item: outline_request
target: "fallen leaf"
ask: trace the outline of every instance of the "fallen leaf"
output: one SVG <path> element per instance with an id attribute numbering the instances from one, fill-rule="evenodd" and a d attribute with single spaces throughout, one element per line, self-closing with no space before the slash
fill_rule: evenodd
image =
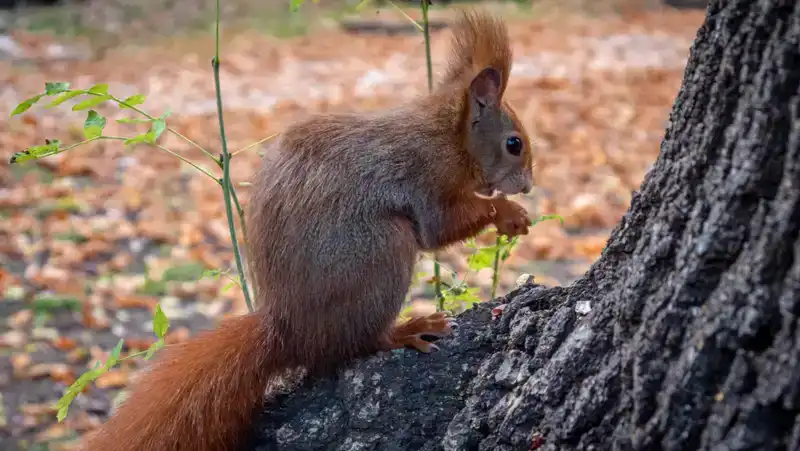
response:
<path id="1" fill-rule="evenodd" d="M 171 330 L 164 338 L 166 344 L 174 344 L 186 341 L 190 338 L 191 334 L 190 330 L 185 327 L 180 327 Z"/>
<path id="2" fill-rule="evenodd" d="M 0 348 L 18 348 L 25 344 L 26 340 L 26 334 L 20 331 L 12 330 L 0 335 Z"/>
<path id="3" fill-rule="evenodd" d="M 66 424 L 62 423 L 56 423 L 49 426 L 44 430 L 36 434 L 36 441 L 52 441 L 67 437 L 74 432 L 71 428 L 68 428 Z"/>
<path id="4" fill-rule="evenodd" d="M 95 384 L 99 389 L 112 388 L 120 388 L 126 386 L 129 380 L 129 371 L 117 369 L 111 369 L 101 375 L 96 379 Z"/>
<path id="5" fill-rule="evenodd" d="M 46 403 L 35 404 L 31 403 L 27 403 L 19 406 L 19 410 L 23 415 L 30 416 L 49 415 L 54 414 L 56 410 L 52 404 Z"/>
<path id="6" fill-rule="evenodd" d="M 132 350 L 139 350 L 139 351 L 148 349 L 156 340 L 155 338 L 136 338 L 130 337 L 125 339 L 125 347 Z"/>
<path id="7" fill-rule="evenodd" d="M 89 355 L 89 351 L 85 348 L 76 348 L 66 354 L 66 358 L 68 362 L 72 364 L 76 364 L 86 360 Z"/>
<path id="8" fill-rule="evenodd" d="M 8 326 L 12 328 L 19 328 L 24 326 L 30 323 L 34 315 L 32 310 L 28 309 L 24 309 L 13 313 L 9 315 L 7 322 Z"/>
<path id="9" fill-rule="evenodd" d="M 35 364 L 29 367 L 25 374 L 28 378 L 37 379 L 44 377 L 51 377 L 57 380 L 62 380 L 69 377 L 72 373 L 72 372 L 68 365 L 61 363 L 42 363 L 40 364 Z"/>
<path id="10" fill-rule="evenodd" d="M 153 312 L 158 301 L 155 297 L 138 295 L 123 295 L 114 298 L 114 306 L 119 309 L 129 309 L 142 308 Z"/>
<path id="11" fill-rule="evenodd" d="M 20 376 L 25 374 L 25 372 L 32 362 L 32 359 L 30 355 L 26 353 L 15 353 L 10 358 L 10 362 L 12 366 L 13 372 L 15 376 Z"/>
<path id="12" fill-rule="evenodd" d="M 68 337 L 63 336 L 59 336 L 54 340 L 51 343 L 55 348 L 61 351 L 69 351 L 73 349 L 77 346 L 77 342 L 73 339 Z"/>

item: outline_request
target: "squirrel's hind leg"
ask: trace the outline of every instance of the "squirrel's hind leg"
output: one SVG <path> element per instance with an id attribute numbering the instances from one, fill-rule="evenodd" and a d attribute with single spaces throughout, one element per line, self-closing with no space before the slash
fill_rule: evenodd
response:
<path id="1" fill-rule="evenodd" d="M 443 312 L 438 312 L 430 315 L 415 317 L 401 324 L 393 325 L 391 329 L 384 337 L 381 343 L 383 350 L 391 350 L 401 348 L 408 346 L 423 352 L 427 353 L 434 349 L 439 349 L 436 345 L 421 338 L 424 336 L 444 337 L 452 334 L 452 327 L 455 323 L 453 319 L 448 316 Z"/>

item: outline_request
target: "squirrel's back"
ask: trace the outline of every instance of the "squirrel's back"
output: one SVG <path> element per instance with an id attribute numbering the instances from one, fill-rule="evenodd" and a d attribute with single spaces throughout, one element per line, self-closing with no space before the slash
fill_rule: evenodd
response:
<path id="1" fill-rule="evenodd" d="M 413 224 L 395 209 L 417 194 L 411 192 L 415 178 L 423 176 L 412 155 L 418 150 L 412 142 L 401 153 L 396 150 L 397 139 L 410 139 L 409 135 L 388 137 L 386 133 L 387 117 L 367 118 L 355 115 L 341 114 L 312 117 L 289 127 L 267 149 L 263 164 L 255 178 L 248 207 L 248 224 L 258 224 L 258 229 L 248 227 L 248 262 L 255 291 L 260 299 L 268 300 L 262 307 L 284 342 L 293 347 L 285 351 L 324 370 L 343 360 L 375 351 L 373 347 L 381 333 L 393 322 L 400 305 L 391 305 L 397 298 L 401 302 L 408 287 L 418 246 Z M 348 327 L 342 327 L 340 315 L 349 315 Z M 343 313 L 343 299 L 351 306 Z"/>

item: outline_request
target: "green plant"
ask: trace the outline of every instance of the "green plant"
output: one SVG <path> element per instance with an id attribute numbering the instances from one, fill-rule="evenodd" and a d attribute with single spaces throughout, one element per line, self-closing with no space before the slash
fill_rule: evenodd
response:
<path id="1" fill-rule="evenodd" d="M 73 99 L 82 99 L 72 107 L 73 111 L 88 111 L 83 126 L 83 140 L 69 145 L 63 145 L 59 139 L 47 139 L 44 145 L 33 146 L 14 154 L 10 160 L 13 165 L 58 154 L 98 140 L 122 141 L 124 145 L 149 144 L 173 156 L 190 165 L 211 179 L 223 188 L 228 223 L 233 245 L 233 249 L 240 281 L 248 308 L 252 310 L 251 294 L 248 290 L 236 233 L 233 209 L 234 203 L 243 230 L 245 230 L 244 213 L 230 179 L 229 162 L 231 157 L 240 151 L 229 153 L 225 137 L 219 78 L 219 47 L 217 39 L 217 54 L 212 63 L 214 74 L 222 143 L 222 152 L 220 157 L 216 157 L 204 148 L 168 125 L 166 121 L 170 114 L 169 110 L 158 116 L 154 116 L 144 111 L 139 107 L 146 99 L 144 95 L 138 94 L 122 99 L 109 93 L 107 84 L 103 83 L 97 84 L 87 89 L 70 89 L 70 82 L 46 82 L 44 92 L 25 100 L 12 111 L 12 116 L 24 113 L 45 97 L 51 97 L 52 101 L 46 107 L 51 108 Z M 103 135 L 103 131 L 108 120 L 93 108 L 108 102 L 116 103 L 120 109 L 128 109 L 138 114 L 140 117 L 118 119 L 117 122 L 125 124 L 149 124 L 149 130 L 131 137 Z M 172 133 L 207 155 L 223 172 L 221 179 L 209 170 L 190 161 L 181 155 L 159 144 L 157 140 L 165 132 Z M 73 211 L 79 207 L 67 198 L 45 208 L 40 214 L 47 214 L 54 209 Z"/>
<path id="2" fill-rule="evenodd" d="M 155 309 L 153 320 L 153 331 L 158 340 L 154 343 L 146 350 L 127 355 L 129 356 L 120 358 L 121 353 L 124 342 L 122 338 L 112 351 L 105 363 L 101 365 L 99 361 L 95 363 L 95 367 L 91 370 L 83 374 L 68 387 L 65 393 L 62 397 L 56 404 L 57 414 L 57 418 L 60 423 L 66 416 L 70 405 L 77 395 L 83 391 L 88 384 L 115 366 L 118 362 L 142 356 L 145 360 L 149 360 L 157 350 L 161 349 L 165 344 L 165 337 L 169 327 L 169 321 L 159 305 L 157 305 Z"/>
<path id="3" fill-rule="evenodd" d="M 442 292 L 440 300 L 440 309 L 455 314 L 470 308 L 476 303 L 480 302 L 480 288 L 469 286 L 468 279 L 470 275 L 486 269 L 492 269 L 492 283 L 490 296 L 491 300 L 496 297 L 502 263 L 509 258 L 513 249 L 519 242 L 519 236 L 511 239 L 504 235 L 498 235 L 495 239 L 495 245 L 479 247 L 476 237 L 465 242 L 466 247 L 474 250 L 468 258 L 467 263 L 469 271 L 460 277 L 457 272 L 447 268 L 439 261 L 439 267 L 445 267 L 450 272 L 450 282 L 439 281 L 445 288 Z M 531 226 L 543 221 L 551 219 L 557 219 L 563 222 L 562 218 L 557 215 L 544 215 L 532 221 Z M 481 234 L 496 233 L 496 229 L 489 228 Z"/>
<path id="4" fill-rule="evenodd" d="M 251 295 L 247 283 L 238 242 L 233 211 L 235 205 L 242 230 L 246 230 L 244 214 L 232 183 L 230 173 L 230 162 L 232 156 L 272 137 L 271 136 L 234 152 L 229 152 L 225 133 L 219 71 L 220 64 L 219 25 L 220 1 L 216 3 L 215 55 L 212 62 L 222 149 L 220 156 L 216 157 L 203 147 L 167 125 L 169 110 L 158 116 L 151 115 L 140 108 L 146 99 L 144 95 L 138 94 L 122 99 L 108 92 L 108 85 L 104 83 L 97 84 L 86 89 L 72 89 L 69 82 L 46 82 L 42 92 L 21 102 L 11 113 L 11 117 L 24 113 L 45 98 L 51 98 L 48 108 L 54 107 L 73 99 L 82 100 L 71 107 L 73 111 L 87 111 L 82 130 L 84 140 L 64 146 L 59 139 L 47 139 L 43 145 L 33 146 L 13 155 L 10 164 L 17 164 L 58 154 L 95 141 L 103 140 L 122 141 L 124 145 L 148 144 L 168 153 L 193 167 L 220 185 L 224 193 L 225 207 L 238 275 L 237 284 L 241 287 L 249 310 L 253 311 Z M 67 390 L 57 404 L 59 422 L 65 417 L 71 402 L 87 385 L 120 361 L 142 355 L 148 359 L 164 345 L 163 338 L 169 322 L 158 304 L 154 319 L 154 331 L 159 339 L 150 349 L 119 359 L 123 341 L 119 342 L 104 365 L 99 365 L 79 377 Z M 118 123 L 137 124 L 149 124 L 149 131 L 130 137 L 103 135 L 108 120 L 93 108 L 109 102 L 114 103 L 121 109 L 129 109 L 141 117 L 117 119 Z M 222 177 L 217 176 L 207 169 L 188 160 L 181 155 L 159 144 L 157 140 L 165 131 L 175 135 L 204 153 L 223 171 Z M 156 294 L 163 293 L 165 280 L 153 281 L 147 279 L 144 290 Z M 47 214 L 55 208 L 73 211 L 78 206 L 60 201 L 39 214 Z"/>

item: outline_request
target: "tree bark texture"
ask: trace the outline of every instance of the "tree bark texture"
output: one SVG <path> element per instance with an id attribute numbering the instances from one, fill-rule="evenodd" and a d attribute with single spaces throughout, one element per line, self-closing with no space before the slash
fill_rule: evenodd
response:
<path id="1" fill-rule="evenodd" d="M 601 257 L 584 276 L 568 287 L 546 288 L 530 283 L 505 296 L 509 305 L 500 318 L 492 321 L 489 302 L 462 315 L 456 335 L 440 341 L 441 350 L 426 356 L 406 349 L 358 361 L 334 379 L 312 381 L 267 405 L 256 423 L 254 450 L 786 450 L 800 450 L 800 127 L 800 2 L 785 0 L 714 0 L 698 32 L 658 158 L 608 242 Z M 590 314 L 576 312 L 577 302 L 590 303 Z"/>

